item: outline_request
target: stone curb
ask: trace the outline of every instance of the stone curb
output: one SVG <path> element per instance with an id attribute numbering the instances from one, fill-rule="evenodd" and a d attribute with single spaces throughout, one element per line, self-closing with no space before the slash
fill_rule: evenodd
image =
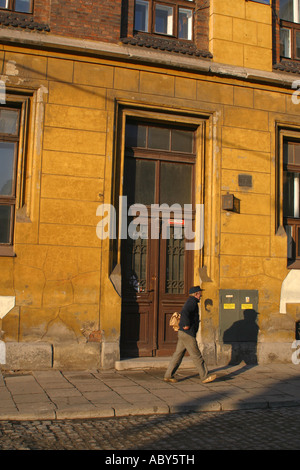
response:
<path id="1" fill-rule="evenodd" d="M 0 421 L 21 421 L 52 420 L 64 420 L 108 418 L 145 415 L 166 414 L 214 412 L 247 410 L 270 409 L 288 407 L 296 407 L 300 406 L 300 400 L 290 399 L 292 400 L 256 401 L 230 400 L 194 405 L 182 405 L 178 404 L 170 405 L 161 405 L 137 406 L 129 406 L 121 405 L 116 407 L 112 406 L 97 408 L 92 406 L 84 408 L 69 408 L 54 410 L 35 411 L 35 410 L 12 411 L 12 412 L 0 410 Z"/>

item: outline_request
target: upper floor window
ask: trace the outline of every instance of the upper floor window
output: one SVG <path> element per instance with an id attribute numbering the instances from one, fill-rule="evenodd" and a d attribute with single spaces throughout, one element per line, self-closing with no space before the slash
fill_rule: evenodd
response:
<path id="1" fill-rule="evenodd" d="M 134 29 L 137 31 L 152 33 L 174 37 L 179 39 L 192 40 L 193 38 L 193 24 L 194 4 L 193 0 L 175 0 L 172 2 L 167 0 L 163 2 L 152 0 L 135 0 L 135 14 Z"/>
<path id="2" fill-rule="evenodd" d="M 7 249 L 13 245 L 13 234 L 14 218 L 16 202 L 16 189 L 17 163 L 20 130 L 19 132 L 20 109 L 8 108 L 0 108 L 0 256 L 2 253 L 3 249 Z"/>
<path id="3" fill-rule="evenodd" d="M 289 265 L 295 267 L 299 267 L 300 261 L 300 141 L 284 140 L 283 157 L 283 211 L 284 223 L 287 235 L 288 243 L 288 255 Z"/>
<path id="4" fill-rule="evenodd" d="M 32 13 L 33 9 L 33 0 L 0 0 L 0 9 L 4 9 L 17 12 L 24 13 Z"/>
<path id="5" fill-rule="evenodd" d="M 279 6 L 280 8 L 279 12 L 280 20 L 280 53 L 281 57 L 289 58 L 294 59 L 300 59 L 300 0 L 280 0 Z"/>

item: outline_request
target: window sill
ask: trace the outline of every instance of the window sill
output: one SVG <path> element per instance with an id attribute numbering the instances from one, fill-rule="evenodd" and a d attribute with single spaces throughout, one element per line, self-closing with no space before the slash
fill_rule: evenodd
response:
<path id="1" fill-rule="evenodd" d="M 290 59 L 286 59 L 282 58 L 281 61 L 273 65 L 273 69 L 277 71 L 287 72 L 296 73 L 300 73 L 300 60 L 294 59 L 296 60 Z"/>
<path id="2" fill-rule="evenodd" d="M 156 35 L 152 35 L 148 33 L 139 33 L 131 37 L 121 38 L 122 44 L 136 46 L 153 49 L 160 51 L 162 51 L 198 57 L 207 58 L 211 59 L 214 56 L 208 51 L 198 50 L 196 46 L 192 41 L 177 39 L 162 37 Z"/>
<path id="3" fill-rule="evenodd" d="M 18 15 L 31 15 L 33 14 L 32 10 L 31 12 L 24 12 L 11 9 L 7 8 L 0 8 L 0 12 L 5 12 L 12 13 Z"/>
<path id="4" fill-rule="evenodd" d="M 16 255 L 12 246 L 0 246 L 0 257 L 15 257 Z"/>
<path id="5" fill-rule="evenodd" d="M 288 269 L 300 269 L 300 260 L 288 260 L 287 270 Z"/>

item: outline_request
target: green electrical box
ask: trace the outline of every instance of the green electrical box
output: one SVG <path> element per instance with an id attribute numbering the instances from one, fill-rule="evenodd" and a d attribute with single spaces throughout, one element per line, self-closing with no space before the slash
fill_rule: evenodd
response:
<path id="1" fill-rule="evenodd" d="M 219 319 L 220 341 L 224 343 L 247 342 L 257 342 L 258 330 L 257 320 L 258 310 L 258 290 L 237 290 L 225 289 L 219 291 Z"/>

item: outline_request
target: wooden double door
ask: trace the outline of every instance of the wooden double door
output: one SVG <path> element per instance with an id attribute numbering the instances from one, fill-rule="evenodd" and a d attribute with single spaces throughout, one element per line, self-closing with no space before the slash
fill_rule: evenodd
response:
<path id="1" fill-rule="evenodd" d="M 184 129 L 182 135 L 190 145 L 183 146 L 181 141 L 177 151 L 171 148 L 172 136 L 172 128 L 168 128 L 170 149 L 150 149 L 151 142 L 148 137 L 142 143 L 135 140 L 141 125 L 133 123 L 127 132 L 134 130 L 133 143 L 128 139 L 131 145 L 126 148 L 124 168 L 123 191 L 128 207 L 127 236 L 123 238 L 121 247 L 122 291 L 121 338 L 120 345 L 121 357 L 156 356 L 166 356 L 173 353 L 177 340 L 177 335 L 169 325 L 169 320 L 174 311 L 180 311 L 188 295 L 188 291 L 193 281 L 193 251 L 186 249 L 185 229 L 187 216 L 192 224 L 193 210 L 183 211 L 184 207 L 192 208 L 194 196 L 194 170 L 195 156 L 193 152 L 193 131 L 186 136 Z M 170 209 L 174 203 L 183 210 L 178 212 L 152 210 L 155 204 L 159 205 L 166 204 Z M 134 204 L 143 204 L 144 211 L 135 210 L 132 216 L 130 211 Z M 151 145 L 162 146 L 161 140 Z M 151 126 L 145 126 L 147 134 Z"/>

